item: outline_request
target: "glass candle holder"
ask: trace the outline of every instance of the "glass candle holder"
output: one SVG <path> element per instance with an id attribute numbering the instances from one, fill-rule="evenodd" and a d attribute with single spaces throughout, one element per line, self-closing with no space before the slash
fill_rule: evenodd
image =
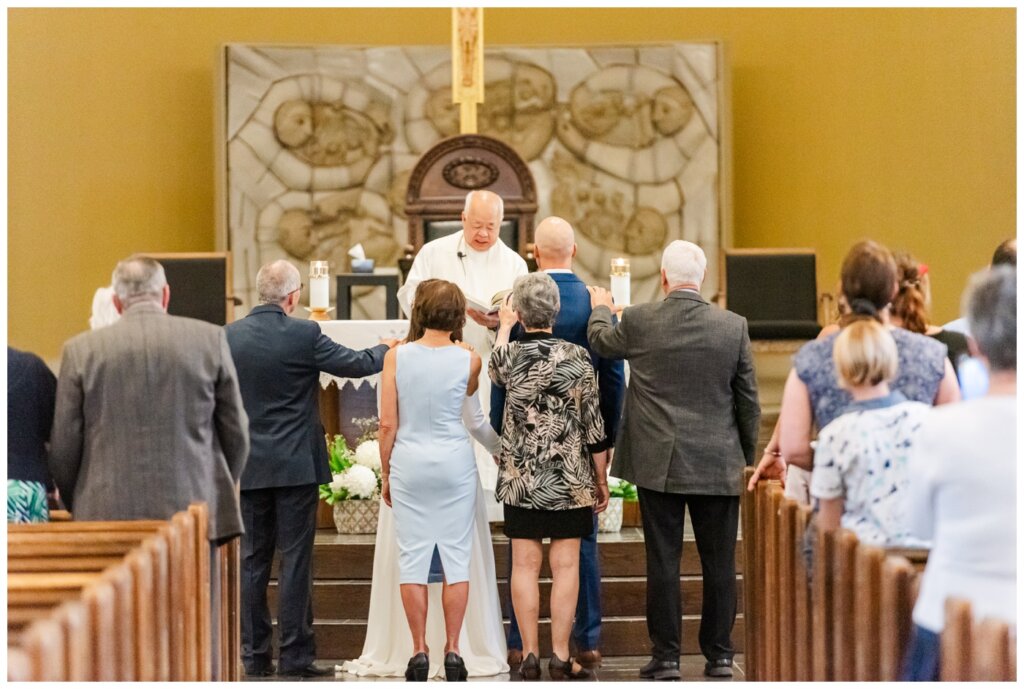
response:
<path id="1" fill-rule="evenodd" d="M 619 257 L 611 259 L 610 278 L 612 296 L 614 303 L 618 306 L 626 306 L 630 304 L 630 268 L 628 258 Z"/>
<path id="2" fill-rule="evenodd" d="M 310 262 L 309 277 L 309 289 L 310 309 L 327 309 L 329 305 L 329 261 L 316 260 Z"/>

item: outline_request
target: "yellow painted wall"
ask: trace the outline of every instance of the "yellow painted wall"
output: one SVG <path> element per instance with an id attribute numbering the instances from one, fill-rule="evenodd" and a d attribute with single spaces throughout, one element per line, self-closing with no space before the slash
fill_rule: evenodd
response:
<path id="1" fill-rule="evenodd" d="M 933 9 L 887 10 L 770 9 L 546 10 L 488 9 L 486 37 L 493 44 L 571 44 L 716 39 L 727 41 L 732 69 L 732 94 L 735 246 L 815 246 L 820 258 L 819 289 L 831 289 L 846 247 L 864 235 L 913 251 L 932 266 L 936 321 L 954 318 L 961 290 L 970 272 L 985 265 L 996 243 L 1015 233 L 1015 10 Z M 8 268 L 9 342 L 55 361 L 65 339 L 86 328 L 92 292 L 107 281 L 116 260 L 135 251 L 212 251 L 215 219 L 213 109 L 216 48 L 223 42 L 371 44 L 441 44 L 449 41 L 449 10 L 123 9 L 12 9 L 8 11 Z"/>

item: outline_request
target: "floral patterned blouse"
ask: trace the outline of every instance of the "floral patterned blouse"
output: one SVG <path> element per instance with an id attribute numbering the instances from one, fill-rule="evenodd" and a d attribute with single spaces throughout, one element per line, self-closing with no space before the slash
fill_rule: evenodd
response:
<path id="1" fill-rule="evenodd" d="M 526 333 L 521 339 L 494 349 L 489 360 L 489 374 L 493 382 L 506 388 L 496 498 L 503 503 L 527 509 L 566 510 L 594 505 L 594 475 L 590 453 L 606 449 L 607 443 L 599 406 L 598 390 L 590 357 L 585 349 L 545 333 Z"/>
<path id="2" fill-rule="evenodd" d="M 898 354 L 897 378 L 889 384 L 891 390 L 900 392 L 909 400 L 932 405 L 945 372 L 947 349 L 945 345 L 930 337 L 910 332 L 900 328 L 889 328 L 896 343 Z M 833 359 L 833 347 L 837 333 L 820 340 L 810 341 L 801 348 L 794 357 L 794 367 L 799 378 L 808 388 L 814 420 L 818 428 L 822 429 L 843 413 L 853 401 L 849 392 L 839 387 Z"/>

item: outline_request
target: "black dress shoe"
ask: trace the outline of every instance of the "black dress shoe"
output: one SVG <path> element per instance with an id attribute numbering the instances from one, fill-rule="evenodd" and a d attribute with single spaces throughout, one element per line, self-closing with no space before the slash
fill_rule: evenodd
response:
<path id="1" fill-rule="evenodd" d="M 257 669 L 253 671 L 246 670 L 245 673 L 247 676 L 256 677 L 266 677 L 271 676 L 276 673 L 276 668 L 273 664 L 269 665 L 269 666 Z"/>
<path id="2" fill-rule="evenodd" d="M 315 677 L 322 677 L 334 674 L 334 669 L 326 667 L 319 666 L 311 662 L 308 666 L 301 668 L 290 670 L 282 670 L 278 672 L 279 676 L 292 677 L 304 677 L 308 678 Z"/>
<path id="3" fill-rule="evenodd" d="M 521 679 L 527 681 L 535 681 L 540 679 L 541 671 L 539 660 L 531 651 L 523 660 L 520 666 L 519 671 Z"/>
<path id="4" fill-rule="evenodd" d="M 666 661 L 653 659 L 640 669 L 640 677 L 644 679 L 667 680 L 677 680 L 680 678 L 679 661 Z"/>
<path id="5" fill-rule="evenodd" d="M 426 653 L 420 652 L 415 655 L 409 660 L 405 674 L 406 681 L 411 682 L 425 682 L 428 680 L 429 666 L 429 659 Z"/>
<path id="6" fill-rule="evenodd" d="M 468 681 L 468 673 L 463 658 L 455 652 L 450 652 L 446 654 L 444 664 L 446 679 L 449 682 L 459 682 Z"/>
<path id="7" fill-rule="evenodd" d="M 578 671 L 573 671 L 573 667 L 574 663 L 571 657 L 566 661 L 562 661 L 553 652 L 548 668 L 550 678 L 554 681 L 573 680 L 587 680 L 592 678 L 593 674 L 591 671 L 581 666 Z"/>
<path id="8" fill-rule="evenodd" d="M 726 658 L 722 658 L 706 662 L 704 670 L 704 676 L 716 678 L 732 678 L 733 674 L 732 667 L 733 663 L 731 659 Z"/>

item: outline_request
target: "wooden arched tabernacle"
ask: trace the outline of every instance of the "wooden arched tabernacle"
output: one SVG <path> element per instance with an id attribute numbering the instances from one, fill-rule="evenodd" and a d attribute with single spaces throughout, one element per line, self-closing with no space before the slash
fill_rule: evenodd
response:
<path id="1" fill-rule="evenodd" d="M 509 146 L 495 138 L 476 134 L 452 136 L 437 143 L 423 154 L 411 173 L 407 191 L 405 211 L 409 222 L 409 242 L 416 252 L 427 241 L 449 233 L 457 228 L 468 191 L 486 188 L 502 197 L 504 204 L 503 241 L 525 257 L 528 244 L 532 243 L 535 216 L 537 209 L 537 191 L 533 177 L 524 160 Z"/>

